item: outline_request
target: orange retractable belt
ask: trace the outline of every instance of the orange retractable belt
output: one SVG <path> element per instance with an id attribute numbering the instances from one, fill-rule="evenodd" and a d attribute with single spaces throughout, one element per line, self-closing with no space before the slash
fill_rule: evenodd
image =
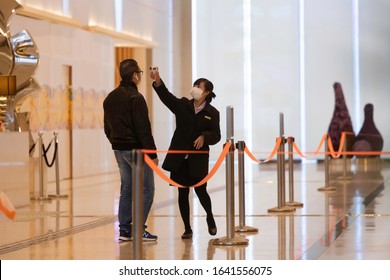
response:
<path id="1" fill-rule="evenodd" d="M 214 175 L 221 165 L 225 157 L 229 151 L 231 144 L 231 142 L 227 142 L 225 145 L 223 150 L 216 163 L 212 169 L 206 177 L 196 184 L 189 187 L 197 187 L 202 185 L 208 181 Z M 145 154 L 144 158 L 146 163 L 163 179 L 169 183 L 170 185 L 178 187 L 185 187 L 174 181 L 165 175 L 163 171 L 159 168 L 147 154 Z"/>

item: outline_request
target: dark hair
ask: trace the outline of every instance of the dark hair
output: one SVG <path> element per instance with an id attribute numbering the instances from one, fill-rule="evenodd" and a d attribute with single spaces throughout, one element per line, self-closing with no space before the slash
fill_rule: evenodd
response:
<path id="1" fill-rule="evenodd" d="M 122 61 L 121 62 L 119 68 L 119 72 L 122 80 L 131 80 L 134 73 L 139 71 L 139 67 L 137 61 L 133 59 L 126 59 Z"/>
<path id="2" fill-rule="evenodd" d="M 199 78 L 194 82 L 193 86 L 199 86 L 202 82 L 204 83 L 205 91 L 208 91 L 209 93 L 206 97 L 206 102 L 211 103 L 212 99 L 216 97 L 216 95 L 213 91 L 213 89 L 214 87 L 212 82 L 205 78 Z"/>

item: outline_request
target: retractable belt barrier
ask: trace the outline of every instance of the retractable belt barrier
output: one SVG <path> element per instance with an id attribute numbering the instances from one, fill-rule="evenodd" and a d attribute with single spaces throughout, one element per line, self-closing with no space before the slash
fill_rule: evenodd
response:
<path id="1" fill-rule="evenodd" d="M 320 143 L 314 152 L 307 152 L 303 153 L 296 144 L 294 137 L 284 137 L 283 126 L 283 114 L 281 114 L 280 128 L 281 132 L 279 137 L 276 138 L 275 145 L 269 156 L 263 161 L 256 158 L 246 145 L 244 141 L 238 141 L 237 146 L 239 156 L 238 160 L 239 172 L 239 213 L 240 225 L 235 228 L 234 223 L 234 159 L 233 113 L 233 107 L 227 107 L 227 139 L 222 151 L 216 163 L 208 174 L 200 181 L 196 184 L 188 187 L 195 188 L 202 185 L 211 179 L 220 167 L 225 158 L 226 162 L 226 202 L 227 236 L 223 238 L 214 239 L 213 245 L 248 245 L 248 240 L 244 238 L 234 236 L 234 232 L 257 232 L 258 229 L 245 226 L 245 212 L 244 171 L 244 153 L 252 160 L 257 163 L 263 164 L 268 162 L 276 155 L 277 159 L 278 197 L 278 206 L 267 211 L 271 212 L 288 213 L 295 211 L 296 208 L 303 207 L 303 203 L 294 201 L 293 155 L 296 153 L 301 157 L 307 159 L 309 155 L 314 155 L 325 154 L 325 187 L 318 189 L 320 191 L 335 190 L 329 184 L 329 157 L 336 159 L 342 156 L 345 160 L 347 155 L 377 155 L 390 154 L 390 152 L 350 152 L 346 151 L 346 144 L 348 132 L 343 132 L 340 141 L 340 145 L 337 153 L 334 149 L 330 137 L 326 134 L 321 138 Z M 135 166 L 142 164 L 148 164 L 151 169 L 164 180 L 173 186 L 182 188 L 187 186 L 183 186 L 166 176 L 163 170 L 158 167 L 148 155 L 152 153 L 184 153 L 186 154 L 209 153 L 209 151 L 188 151 L 172 150 L 164 151 L 143 149 L 136 151 L 143 160 L 135 163 Z M 139 234 L 134 235 L 134 258 L 142 258 L 142 242 L 141 229 L 139 228 Z M 133 182 L 136 189 L 142 189 L 143 169 L 138 166 L 133 171 Z M 289 201 L 285 202 L 285 155 L 288 154 L 289 172 Z M 142 203 L 138 203 L 132 214 L 139 216 L 132 219 L 138 222 L 142 208 Z M 139 200 L 141 194 L 134 193 L 133 200 L 136 196 Z M 288 146 L 288 150 L 286 153 L 284 147 L 287 142 Z M 320 152 L 321 148 L 325 144 L 324 152 Z M 139 221 L 139 227 L 143 226 Z"/>
<path id="2" fill-rule="evenodd" d="M 292 155 L 295 153 L 308 160 L 310 155 L 327 155 L 335 159 L 339 158 L 344 155 L 365 155 L 369 156 L 376 155 L 389 155 L 390 152 L 380 152 L 374 151 L 370 152 L 356 151 L 353 152 L 343 151 L 346 142 L 345 135 L 350 133 L 343 132 L 341 137 L 339 150 L 336 152 L 333 147 L 330 137 L 326 134 L 322 137 L 318 146 L 314 152 L 302 152 L 294 140 L 291 142 L 293 149 L 286 152 L 282 152 L 279 150 L 283 140 L 285 143 L 289 143 L 289 138 L 295 138 L 290 136 L 286 139 L 283 137 L 277 137 L 275 145 L 268 157 L 264 160 L 259 160 L 249 148 L 245 144 L 244 149 L 245 154 L 256 163 L 263 164 L 270 161 L 278 154 Z M 164 171 L 153 162 L 148 155 L 152 153 L 161 153 L 184 154 L 208 154 L 208 151 L 177 150 L 153 150 L 141 149 L 144 154 L 145 161 L 153 171 L 172 186 L 181 187 L 185 187 L 174 181 L 165 175 Z M 224 147 L 220 155 L 215 164 L 209 173 L 209 174 L 196 184 L 188 187 L 197 187 L 202 185 L 211 179 L 215 174 L 222 164 L 224 159 L 228 153 L 231 142 L 229 141 L 224 144 Z M 327 147 L 324 152 L 320 151 L 325 142 Z"/>
<path id="3" fill-rule="evenodd" d="M 51 201 L 52 198 L 67 198 L 69 195 L 61 195 L 60 192 L 59 176 L 58 145 L 58 132 L 56 131 L 53 132 L 54 137 L 46 148 L 43 142 L 42 135 L 43 137 L 43 131 L 38 131 L 39 140 L 38 138 L 39 158 L 38 156 L 39 162 L 39 196 L 33 197 L 32 196 L 31 200 L 44 201 Z M 47 167 L 51 168 L 55 163 L 56 187 L 56 194 L 47 196 L 44 189 L 43 168 L 43 159 L 45 160 Z M 55 144 L 54 148 L 53 157 L 50 164 L 48 158 L 48 153 L 51 147 L 53 140 Z M 32 149 L 35 148 L 35 142 L 33 146 L 30 150 L 31 154 Z"/>
<path id="4" fill-rule="evenodd" d="M 257 228 L 249 226 L 246 225 L 245 216 L 246 218 L 245 209 L 245 166 L 244 155 L 246 147 L 246 146 L 244 141 L 238 141 L 236 146 L 238 151 L 238 184 L 239 200 L 238 198 L 239 206 L 239 225 L 235 229 L 236 232 L 245 233 L 254 232 L 258 232 L 259 230 Z"/>
<path id="5" fill-rule="evenodd" d="M 14 206 L 11 201 L 5 193 L 1 192 L 0 193 L 0 211 L 4 213 L 4 214 L 8 219 L 13 220 L 16 214 L 16 210 Z"/>
<path id="6" fill-rule="evenodd" d="M 207 176 L 201 180 L 201 181 L 194 185 L 188 187 L 198 187 L 202 185 L 211 179 L 219 168 L 229 151 L 230 147 L 232 143 L 230 142 L 226 142 L 223 150 L 216 163 Z M 159 176 L 173 186 L 180 187 L 182 188 L 187 186 L 183 186 L 167 177 L 164 173 L 153 161 L 147 154 L 148 153 L 156 153 L 156 151 L 144 150 L 141 151 L 146 155 L 144 155 L 144 159 L 151 169 L 156 172 Z M 172 151 L 175 153 L 185 153 L 187 154 L 192 152 L 190 151 Z"/>

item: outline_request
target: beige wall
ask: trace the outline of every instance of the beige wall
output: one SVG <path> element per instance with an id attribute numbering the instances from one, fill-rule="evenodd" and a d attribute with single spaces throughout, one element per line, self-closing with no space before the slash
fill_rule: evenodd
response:
<path id="1" fill-rule="evenodd" d="M 69 1 L 70 24 L 63 16 L 57 18 L 51 15 L 62 10 L 62 1 L 27 0 L 19 2 L 32 8 L 32 14 L 26 15 L 22 13 L 14 16 L 11 22 L 11 35 L 27 28 L 38 47 L 40 55 L 40 63 L 34 77 L 41 86 L 51 93 L 44 97 L 35 92 L 35 98 L 43 97 L 40 101 L 28 99 L 22 107 L 24 111 L 36 112 L 40 117 L 34 119 L 33 136 L 34 141 L 38 140 L 37 131 L 44 131 L 44 142 L 47 146 L 53 136 L 53 131 L 59 131 L 60 178 L 82 177 L 105 172 L 116 172 L 117 168 L 110 145 L 104 134 L 102 127 L 102 102 L 106 94 L 115 87 L 115 47 L 133 48 L 134 57 L 139 62 L 145 73 L 140 89 L 145 96 L 149 105 L 155 139 L 159 149 L 167 150 L 171 135 L 165 128 L 174 126 L 171 114 L 161 103 L 152 90 L 146 69 L 152 64 L 158 65 L 168 86 L 179 96 L 188 91 L 191 83 L 191 62 L 189 46 L 191 36 L 190 17 L 182 17 L 183 12 L 190 16 L 191 1 L 168 0 L 150 1 L 123 0 L 124 9 L 121 32 L 115 29 L 114 1 L 93 1 L 89 0 L 77 1 Z M 67 98 L 66 81 L 64 77 L 64 66 L 70 66 L 72 70 L 72 91 L 73 99 L 69 100 L 73 113 L 73 129 L 53 124 L 53 115 L 56 119 L 59 112 L 49 112 L 56 100 Z M 55 169 L 50 168 L 47 175 L 49 181 L 55 181 Z M 92 31 L 91 24 L 104 28 L 103 32 Z M 44 10 L 44 15 L 40 15 L 37 11 Z M 158 155 L 162 160 L 165 154 Z M 39 156 L 35 150 L 34 157 Z M 51 194 L 55 190 L 48 190 Z"/>

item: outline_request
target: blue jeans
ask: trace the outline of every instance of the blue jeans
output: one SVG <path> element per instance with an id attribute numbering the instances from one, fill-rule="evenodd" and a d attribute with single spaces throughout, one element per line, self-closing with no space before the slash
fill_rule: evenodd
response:
<path id="1" fill-rule="evenodd" d="M 118 215 L 119 225 L 120 230 L 131 232 L 132 228 L 132 169 L 133 165 L 132 160 L 132 152 L 129 150 L 114 150 L 114 154 L 119 167 L 121 182 L 120 196 L 119 203 Z M 154 180 L 154 174 L 151 168 L 145 163 L 144 166 L 143 191 L 143 222 L 145 226 L 147 218 L 151 208 L 153 201 L 155 189 Z"/>

